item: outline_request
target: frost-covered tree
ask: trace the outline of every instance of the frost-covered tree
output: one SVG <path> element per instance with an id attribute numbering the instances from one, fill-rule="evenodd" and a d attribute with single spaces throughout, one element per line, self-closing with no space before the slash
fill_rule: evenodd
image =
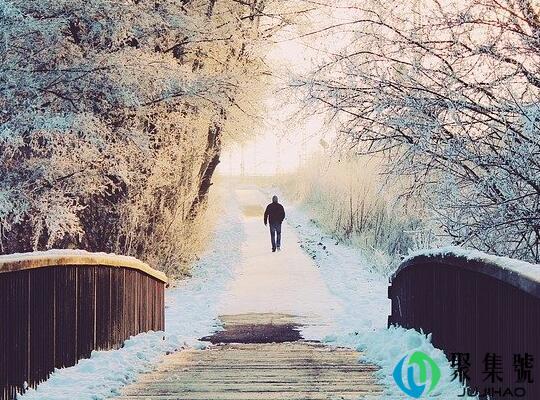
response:
<path id="1" fill-rule="evenodd" d="M 0 0 L 0 253 L 60 247 L 74 247 L 97 251 L 113 251 L 143 258 L 158 267 L 171 268 L 180 262 L 182 242 L 188 241 L 190 221 L 196 218 L 208 192 L 224 139 L 240 134 L 254 110 L 263 87 L 264 66 L 260 59 L 262 44 L 273 31 L 289 21 L 271 7 L 286 7 L 276 2 L 224 0 L 121 0 Z"/>
<path id="2" fill-rule="evenodd" d="M 341 49 L 332 51 L 332 55 L 308 78 L 296 84 L 305 89 L 310 103 L 328 109 L 339 123 L 342 142 L 360 153 L 384 152 L 388 157 L 390 171 L 410 179 L 411 193 L 423 196 L 446 234 L 456 243 L 503 255 L 539 262 L 540 256 L 540 9 L 530 0 L 494 0 L 457 2 L 451 1 L 420 0 L 389 2 L 371 1 L 367 5 L 349 1 L 350 19 L 325 29 L 324 33 L 347 30 L 347 41 Z"/>

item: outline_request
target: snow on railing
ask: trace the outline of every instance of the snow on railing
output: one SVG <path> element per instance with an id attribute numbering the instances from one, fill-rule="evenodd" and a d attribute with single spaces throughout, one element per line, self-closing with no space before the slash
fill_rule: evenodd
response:
<path id="1" fill-rule="evenodd" d="M 465 249 L 461 247 L 453 246 L 448 246 L 441 248 L 415 251 L 403 260 L 400 269 L 407 267 L 407 265 L 420 257 L 444 257 L 446 256 L 458 259 L 465 259 L 470 262 L 475 262 L 479 263 L 476 267 L 480 267 L 480 263 L 495 268 L 482 269 L 481 272 L 509 277 L 517 275 L 528 280 L 540 283 L 540 264 L 534 264 L 520 260 L 488 254 L 477 250 Z M 473 264 L 465 263 L 458 265 L 465 266 Z"/>
<path id="2" fill-rule="evenodd" d="M 433 344 L 444 351 L 456 368 L 467 367 L 466 381 L 469 387 L 496 398 L 499 392 L 529 399 L 540 399 L 540 379 L 533 382 L 517 380 L 516 360 L 524 360 L 529 355 L 538 359 L 540 353 L 540 265 L 463 249 L 453 247 L 417 252 L 406 258 L 391 279 L 388 296 L 392 301 L 392 309 L 388 325 L 397 325 L 431 334 Z M 503 379 L 492 382 L 490 377 L 486 378 L 486 362 L 497 361 L 497 375 Z"/>
<path id="3" fill-rule="evenodd" d="M 25 253 L 0 256 L 0 400 L 12 399 L 28 385 L 34 387 L 49 376 L 54 369 L 75 365 L 78 360 L 89 357 L 92 351 L 119 348 L 127 338 L 149 330 L 158 331 L 164 329 L 164 290 L 168 277 L 135 258 L 103 253 L 93 253 L 77 250 L 51 250 L 42 252 Z"/>

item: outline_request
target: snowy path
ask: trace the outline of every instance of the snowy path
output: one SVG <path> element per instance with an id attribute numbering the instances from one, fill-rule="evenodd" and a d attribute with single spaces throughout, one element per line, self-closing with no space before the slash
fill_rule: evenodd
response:
<path id="1" fill-rule="evenodd" d="M 238 189 L 235 194 L 242 216 L 242 229 L 246 239 L 240 247 L 240 263 L 235 270 L 235 274 L 220 297 L 216 308 L 223 329 L 203 339 L 215 343 L 204 350 L 178 352 L 166 357 L 156 371 L 143 375 L 137 382 L 122 389 L 120 400 L 159 400 L 176 398 L 214 400 L 247 400 L 258 399 L 277 400 L 342 398 L 353 400 L 359 398 L 379 398 L 381 390 L 374 376 L 377 366 L 365 362 L 359 363 L 361 353 L 303 341 L 302 339 L 320 340 L 335 329 L 336 323 L 333 316 L 342 314 L 344 309 L 340 300 L 330 292 L 320 271 L 300 246 L 301 241 L 296 232 L 285 224 L 282 231 L 282 252 L 271 253 L 268 229 L 262 224 L 262 216 L 267 200 L 258 189 Z"/>
<path id="2" fill-rule="evenodd" d="M 242 263 L 220 302 L 218 309 L 220 315 L 234 315 L 252 313 L 267 313 L 286 314 L 299 317 L 304 326 L 302 333 L 305 339 L 318 339 L 331 332 L 335 324 L 334 317 L 342 312 L 343 308 L 342 302 L 329 291 L 320 272 L 313 263 L 313 261 L 299 246 L 300 239 L 294 229 L 284 222 L 282 232 L 282 252 L 271 253 L 268 228 L 263 225 L 262 216 L 269 200 L 257 189 L 239 189 L 236 193 L 243 216 L 243 229 L 247 238 L 241 247 Z"/>

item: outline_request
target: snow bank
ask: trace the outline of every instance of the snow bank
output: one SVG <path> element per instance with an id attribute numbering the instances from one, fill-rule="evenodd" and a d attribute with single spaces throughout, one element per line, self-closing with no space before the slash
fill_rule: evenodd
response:
<path id="1" fill-rule="evenodd" d="M 387 318 L 390 313 L 390 301 L 387 297 L 388 279 L 376 272 L 375 265 L 367 261 L 359 249 L 340 243 L 324 233 L 298 208 L 286 204 L 288 223 L 296 229 L 301 239 L 300 245 L 309 254 L 320 271 L 330 291 L 341 300 L 344 306 L 342 314 L 336 317 L 335 334 L 322 338 L 323 342 L 333 345 L 355 348 L 363 353 L 362 359 L 382 367 L 376 374 L 384 388 L 384 399 L 410 399 L 396 386 L 391 373 L 400 359 L 414 351 L 420 350 L 433 358 L 441 370 L 441 381 L 430 395 L 445 399 L 455 398 L 462 393 L 462 385 L 457 381 L 451 381 L 451 367 L 443 352 L 433 347 L 430 337 L 413 330 L 396 327 L 387 328 Z"/>
<path id="2" fill-rule="evenodd" d="M 451 255 L 464 258 L 468 260 L 481 262 L 498 266 L 503 269 L 515 272 L 520 275 L 540 283 L 540 264 L 534 264 L 511 258 L 492 255 L 476 250 L 465 249 L 465 248 L 454 246 L 441 247 L 443 248 L 422 250 L 411 252 L 403 261 L 405 262 L 419 256 L 423 256 L 430 257 Z"/>
<path id="3" fill-rule="evenodd" d="M 361 360 L 373 363 L 381 367 L 375 374 L 379 381 L 384 386 L 383 399 L 412 399 L 399 389 L 393 379 L 392 374 L 396 365 L 405 355 L 409 355 L 416 351 L 420 351 L 431 357 L 441 370 L 441 378 L 436 388 L 430 393 L 429 397 L 437 397 L 443 399 L 454 399 L 464 391 L 459 381 L 452 381 L 452 375 L 453 371 L 443 351 L 435 348 L 431 343 L 431 337 L 422 334 L 414 330 L 395 327 L 366 332 L 361 329 L 352 332 L 353 324 L 351 324 L 345 333 L 325 338 L 325 343 L 354 348 L 363 353 Z M 362 323 L 357 322 L 357 327 Z"/>
<path id="4" fill-rule="evenodd" d="M 82 360 L 73 367 L 56 370 L 46 382 L 18 397 L 24 400 L 98 400 L 118 395 L 122 387 L 136 380 L 138 374 L 153 370 L 164 355 L 188 345 L 201 348 L 206 346 L 197 339 L 213 332 L 217 315 L 216 306 L 219 298 L 233 274 L 235 268 L 240 262 L 240 248 L 244 238 L 241 214 L 233 195 L 228 195 L 229 201 L 224 206 L 224 213 L 215 233 L 215 237 L 208 253 L 203 256 L 193 269 L 193 276 L 189 280 L 178 282 L 166 291 L 166 332 L 152 332 L 140 334 L 126 341 L 123 349 L 107 351 L 93 351 L 90 359 Z"/>

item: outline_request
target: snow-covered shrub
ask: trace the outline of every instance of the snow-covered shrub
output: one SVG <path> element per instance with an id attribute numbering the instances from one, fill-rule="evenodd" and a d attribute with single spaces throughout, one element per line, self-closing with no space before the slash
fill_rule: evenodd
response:
<path id="1" fill-rule="evenodd" d="M 262 42 L 261 27 L 262 4 L 232 1 L 183 1 L 35 0 L 0 0 L 0 253 L 60 247 L 76 247 L 94 251 L 111 251 L 139 257 L 162 269 L 172 270 L 185 255 L 184 246 L 193 239 L 192 227 L 207 196 L 214 170 L 218 162 L 223 137 L 233 141 L 239 126 L 245 126 L 261 91 L 262 66 L 257 49 Z"/>

